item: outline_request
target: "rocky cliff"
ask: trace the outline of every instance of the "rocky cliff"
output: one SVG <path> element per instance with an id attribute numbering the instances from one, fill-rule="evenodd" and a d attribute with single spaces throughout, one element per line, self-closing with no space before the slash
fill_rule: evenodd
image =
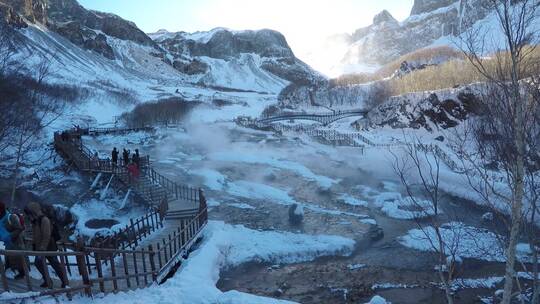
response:
<path id="1" fill-rule="evenodd" d="M 342 61 L 343 64 L 354 64 L 383 65 L 401 56 L 432 44 L 443 37 L 455 37 L 461 34 L 471 27 L 474 23 L 484 18 L 491 12 L 488 0 L 415 0 L 410 17 L 399 23 L 389 12 L 384 11 L 373 18 L 373 24 L 367 27 L 356 30 L 351 37 L 351 42 L 348 51 Z"/>
<path id="2" fill-rule="evenodd" d="M 156 46 L 152 40 L 134 24 L 115 15 L 88 10 L 83 7 L 75 0 L 0 0 L 0 3 L 28 21 L 32 23 L 39 23 L 47 27 L 65 37 L 75 44 L 86 49 L 94 51 L 109 59 L 115 59 L 114 51 L 107 39 L 108 36 L 124 40 L 132 41 L 147 46 Z M 8 12 L 6 8 L 6 12 L 1 14 L 7 19 Z"/>
<path id="3" fill-rule="evenodd" d="M 149 35 L 168 53 L 164 59 L 170 62 L 177 70 L 191 75 L 207 73 L 210 69 L 213 61 L 225 61 L 231 63 L 241 63 L 258 66 L 265 71 L 294 83 L 310 83 L 322 77 L 315 72 L 307 65 L 295 57 L 285 38 L 281 33 L 272 30 L 244 31 L 232 31 L 221 27 L 207 32 L 188 33 L 182 32 L 172 33 L 162 30 Z"/>

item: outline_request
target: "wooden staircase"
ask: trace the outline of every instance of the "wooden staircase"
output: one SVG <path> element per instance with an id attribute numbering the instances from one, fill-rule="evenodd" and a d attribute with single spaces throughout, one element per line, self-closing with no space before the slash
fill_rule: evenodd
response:
<path id="1" fill-rule="evenodd" d="M 203 230 L 208 221 L 206 201 L 203 191 L 179 184 L 158 173 L 150 167 L 149 158 L 141 158 L 141 176 L 136 180 L 131 179 L 126 168 L 112 164 L 110 160 L 97 158 L 82 144 L 81 135 L 88 135 L 88 130 L 76 129 L 55 133 L 54 144 L 57 151 L 70 164 L 82 172 L 107 174 L 119 182 L 115 184 L 130 189 L 150 206 L 149 213 L 139 218 L 130 220 L 129 224 L 106 237 L 87 244 L 81 237 L 75 242 L 63 242 L 59 245 L 60 251 L 0 250 L 0 303 L 6 294 L 8 303 L 38 302 L 41 297 L 64 295 L 70 300 L 76 294 L 81 293 L 89 297 L 99 294 L 115 293 L 153 286 L 163 282 L 188 256 L 203 235 Z M 30 276 L 30 270 L 36 271 L 29 258 L 42 255 L 44 277 L 52 280 L 54 285 L 49 288 L 40 288 L 40 281 Z M 6 259 L 19 257 L 25 266 L 25 280 L 16 280 L 6 274 Z M 50 263 L 49 259 L 57 259 L 64 274 L 68 274 L 66 287 L 60 287 L 60 281 L 49 273 Z M 125 130 L 108 129 L 96 131 L 96 136 L 100 132 L 107 134 L 127 132 Z"/>

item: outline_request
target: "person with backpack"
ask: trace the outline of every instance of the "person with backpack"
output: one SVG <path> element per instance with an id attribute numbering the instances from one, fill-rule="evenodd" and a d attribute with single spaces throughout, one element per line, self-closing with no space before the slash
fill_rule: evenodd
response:
<path id="1" fill-rule="evenodd" d="M 24 223 L 21 217 L 14 213 L 9 213 L 4 202 L 0 201 L 0 239 L 4 242 L 6 250 L 24 250 L 24 238 L 23 240 Z M 10 268 L 18 272 L 14 279 L 21 279 L 25 277 L 23 256 L 6 256 L 6 268 Z"/>
<path id="2" fill-rule="evenodd" d="M 30 202 L 24 211 L 32 224 L 33 247 L 35 251 L 59 251 L 56 243 L 60 238 L 60 234 L 57 227 L 51 219 L 43 213 L 41 205 L 35 202 Z M 35 266 L 41 274 L 44 282 L 40 287 L 44 288 L 46 287 L 53 288 L 53 283 L 50 278 L 46 279 L 44 266 L 46 266 L 45 257 L 57 275 L 61 280 L 62 284 L 61 288 L 65 288 L 68 284 L 66 275 L 56 256 L 35 256 Z"/>

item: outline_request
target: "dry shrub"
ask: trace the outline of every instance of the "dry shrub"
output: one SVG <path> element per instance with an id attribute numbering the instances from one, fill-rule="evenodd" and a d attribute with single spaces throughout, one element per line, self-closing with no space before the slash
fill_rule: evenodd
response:
<path id="1" fill-rule="evenodd" d="M 374 81 L 381 79 L 379 76 L 373 73 L 354 73 L 352 74 L 345 74 L 338 77 L 330 80 L 330 85 L 331 87 L 342 86 L 347 86 L 359 84 L 362 84 Z"/>
<path id="2" fill-rule="evenodd" d="M 424 69 L 415 71 L 399 78 L 394 78 L 389 81 L 393 94 L 398 95 L 413 92 L 436 90 L 466 85 L 477 82 L 485 82 L 486 78 L 467 60 L 452 60 L 436 66 L 431 66 Z M 489 56 L 482 60 L 486 69 L 486 73 L 490 75 L 499 75 L 499 79 L 503 79 L 503 75 L 510 75 L 511 59 L 507 53 L 503 52 L 497 52 Z M 540 74 L 538 62 L 540 62 L 540 49 L 531 47 L 528 51 L 529 55 L 521 65 L 523 70 L 521 74 L 526 78 L 531 76 Z"/>
<path id="3" fill-rule="evenodd" d="M 401 64 L 406 61 L 410 63 L 414 63 L 416 62 L 428 64 L 435 64 L 455 59 L 465 59 L 464 55 L 459 51 L 453 48 L 446 46 L 439 46 L 441 47 L 426 48 L 418 50 L 402 56 L 396 60 L 392 62 L 387 64 L 380 69 L 374 74 L 380 79 L 385 78 L 391 76 L 396 70 L 400 68 Z"/>
<path id="4" fill-rule="evenodd" d="M 371 86 L 366 99 L 366 105 L 368 109 L 372 109 L 378 106 L 386 101 L 390 97 L 393 95 L 393 89 L 387 81 L 380 81 L 376 82 Z"/>
<path id="5" fill-rule="evenodd" d="M 176 98 L 171 98 L 165 99 L 154 102 L 150 102 L 137 105 L 131 112 L 123 113 L 120 118 L 129 127 L 138 127 L 155 125 L 160 124 L 175 124 L 181 122 L 193 108 L 199 104 L 198 102 L 186 101 L 180 98 Z"/>

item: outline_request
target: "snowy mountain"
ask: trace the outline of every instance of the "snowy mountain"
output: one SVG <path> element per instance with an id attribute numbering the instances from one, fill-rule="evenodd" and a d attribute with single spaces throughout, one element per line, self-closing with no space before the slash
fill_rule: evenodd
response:
<path id="1" fill-rule="evenodd" d="M 205 33 L 170 33 L 162 31 L 148 36 L 134 24 L 115 15 L 85 9 L 75 0 L 0 0 L 0 27 L 16 39 L 16 46 L 22 58 L 32 57 L 34 63 L 41 57 L 51 62 L 57 82 L 75 82 L 83 86 L 94 87 L 98 84 L 138 91 L 144 95 L 157 84 L 175 87 L 182 86 L 262 92 L 276 94 L 292 82 L 304 83 L 315 81 L 322 77 L 295 57 L 284 37 L 280 33 L 270 30 L 234 32 L 223 29 L 218 29 Z"/>
<path id="2" fill-rule="evenodd" d="M 410 16 L 406 20 L 399 22 L 386 9 L 374 17 L 373 24 L 367 27 L 358 29 L 349 36 L 349 46 L 340 64 L 341 70 L 346 72 L 359 71 L 371 71 L 378 66 L 383 65 L 404 55 L 422 48 L 434 45 L 452 45 L 451 40 L 463 33 L 476 23 L 484 20 L 491 12 L 487 7 L 487 0 L 415 0 Z"/>
<path id="3" fill-rule="evenodd" d="M 322 78 L 307 65 L 295 57 L 284 36 L 280 33 L 272 30 L 246 31 L 233 31 L 222 28 L 217 28 L 207 32 L 188 33 L 184 32 L 171 33 L 163 30 L 148 35 L 166 51 L 164 60 L 180 72 L 190 75 L 201 75 L 200 82 L 210 85 L 238 87 L 242 86 L 258 88 L 271 87 L 282 87 L 290 82 L 297 83 L 309 83 L 318 81 Z"/>

